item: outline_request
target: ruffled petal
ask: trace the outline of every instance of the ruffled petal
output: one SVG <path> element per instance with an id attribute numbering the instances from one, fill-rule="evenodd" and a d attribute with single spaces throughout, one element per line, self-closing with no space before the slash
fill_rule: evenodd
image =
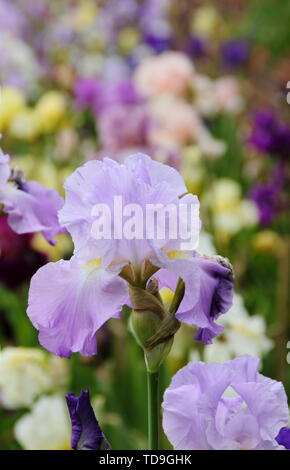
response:
<path id="1" fill-rule="evenodd" d="M 165 182 L 171 186 L 175 192 L 177 197 L 179 197 L 184 194 L 188 192 L 188 191 L 181 175 L 173 168 L 151 159 L 150 157 L 141 153 L 137 153 L 128 157 L 125 161 L 125 165 L 130 169 L 136 178 L 145 183 L 153 187 L 161 183 L 161 182 Z"/>
<path id="2" fill-rule="evenodd" d="M 192 195 L 180 199 L 180 192 L 185 190 L 184 184 L 176 171 L 159 163 L 152 161 L 148 156 L 139 154 L 128 158 L 123 165 L 107 158 L 102 161 L 91 161 L 76 170 L 65 182 L 66 196 L 65 204 L 59 213 L 60 223 L 71 233 L 75 246 L 75 254 L 84 257 L 90 256 L 102 258 L 104 265 L 108 265 L 113 262 L 129 261 L 134 265 L 139 267 L 142 260 L 149 257 L 155 257 L 174 238 L 174 250 L 176 243 L 181 244 L 177 233 L 173 238 L 168 223 L 164 222 L 164 230 L 157 232 L 156 211 L 161 215 L 159 219 L 168 221 L 170 217 L 166 211 L 166 206 L 171 205 L 171 209 L 175 212 L 174 223 L 179 215 L 179 207 L 185 206 L 184 212 L 188 215 L 191 205 L 196 223 L 191 237 L 192 245 L 196 245 L 200 226 L 198 213 L 199 205 L 197 198 Z M 105 233 L 98 234 L 96 228 L 105 213 Z M 149 210 L 153 211 L 153 219 L 147 220 Z M 183 214 L 182 227 L 186 223 L 187 217 Z M 132 232 L 128 226 L 134 217 Z M 153 224 L 153 233 L 149 233 Z"/>
<path id="3" fill-rule="evenodd" d="M 8 222 L 11 228 L 18 234 L 29 233 L 41 231 L 49 243 L 54 244 L 53 237 L 63 231 L 58 221 L 58 211 L 63 205 L 63 200 L 56 190 L 47 188 L 37 182 L 30 181 L 23 184 L 20 190 L 11 184 L 4 185 L 0 187 L 0 202 L 4 204 L 4 210 L 8 215 Z"/>
<path id="4" fill-rule="evenodd" d="M 199 340 L 206 344 L 211 343 L 213 338 L 223 331 L 223 327 L 214 322 L 220 315 L 227 312 L 232 305 L 233 293 L 233 281 L 232 272 L 230 268 L 224 266 L 217 261 L 200 256 L 195 253 L 190 258 L 182 259 L 168 260 L 166 267 L 160 270 L 155 276 L 160 282 L 161 286 L 166 286 L 174 291 L 179 277 L 183 279 L 185 286 L 185 293 L 177 311 L 176 316 L 180 321 L 199 327 L 195 339 Z"/>
<path id="5" fill-rule="evenodd" d="M 75 257 L 69 261 L 62 260 L 55 263 L 49 263 L 38 270 L 31 280 L 29 295 L 28 315 L 33 324 L 39 331 L 39 341 L 48 350 L 62 357 L 70 357 L 72 352 L 79 352 L 83 355 L 92 355 L 96 353 L 96 344 L 95 333 L 107 320 L 119 312 L 128 295 L 126 283 L 115 274 L 105 271 L 96 260 L 81 264 Z"/>

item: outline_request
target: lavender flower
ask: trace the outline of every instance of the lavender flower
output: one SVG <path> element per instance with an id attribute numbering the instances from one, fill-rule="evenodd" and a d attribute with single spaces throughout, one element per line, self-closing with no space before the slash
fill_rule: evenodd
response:
<path id="1" fill-rule="evenodd" d="M 76 101 L 77 106 L 81 109 L 85 108 L 89 108 L 96 109 L 99 107 L 99 101 L 103 91 L 103 86 L 100 80 L 93 78 L 81 78 L 76 81 L 74 89 L 74 94 Z"/>
<path id="2" fill-rule="evenodd" d="M 21 234 L 41 231 L 43 235 L 50 244 L 54 244 L 54 237 L 63 231 L 58 222 L 57 213 L 63 204 L 63 200 L 59 195 L 56 190 L 46 188 L 38 182 L 32 181 L 24 181 L 23 175 L 16 173 L 14 175 L 9 166 L 9 156 L 3 154 L 0 150 L 0 201 L 4 206 L 4 212 L 8 214 L 8 222 L 10 226 L 16 233 Z"/>
<path id="3" fill-rule="evenodd" d="M 77 106 L 81 108 L 89 108 L 97 115 L 106 111 L 111 107 L 117 105 L 135 105 L 139 104 L 143 101 L 135 89 L 133 82 L 131 80 L 125 79 L 119 80 L 115 82 L 106 82 L 100 79 L 92 78 L 81 78 L 75 83 L 74 93 Z"/>
<path id="4" fill-rule="evenodd" d="M 116 105 L 108 108 L 106 112 L 101 115 L 98 122 L 98 126 L 101 143 L 105 153 L 111 156 L 112 152 L 120 152 L 124 149 L 133 148 L 145 148 L 148 143 L 148 136 L 151 124 L 151 121 L 145 108 L 139 105 Z"/>
<path id="5" fill-rule="evenodd" d="M 100 450 L 102 446 L 106 450 L 110 450 L 111 448 L 106 439 L 99 425 L 90 402 L 89 393 L 90 392 L 82 390 L 80 397 L 76 397 L 73 393 L 69 393 L 66 397 L 67 404 L 72 424 L 72 429 L 71 448 L 78 450 Z"/>
<path id="6" fill-rule="evenodd" d="M 5 0 L 0 0 L 0 30 L 4 32 L 4 30 L 17 35 L 23 34 L 26 25 L 22 15 L 16 5 L 13 5 L 13 2 Z"/>
<path id="7" fill-rule="evenodd" d="M 289 413 L 287 403 L 287 398 L 282 384 L 265 377 L 258 373 L 259 360 L 249 356 L 244 356 L 221 364 L 190 363 L 178 372 L 174 377 L 164 396 L 163 407 L 163 428 L 174 449 L 191 450 L 265 450 L 284 449 L 286 442 L 284 434 L 280 434 L 281 428 L 287 425 Z M 279 432 L 278 443 L 275 439 Z"/>
<path id="8" fill-rule="evenodd" d="M 88 162 L 72 174 L 65 183 L 66 201 L 59 213 L 59 221 L 71 234 L 75 246 L 74 257 L 70 260 L 47 264 L 33 276 L 30 288 L 28 314 L 33 324 L 39 331 L 39 341 L 47 349 L 61 356 L 69 357 L 72 351 L 91 356 L 96 352 L 95 332 L 110 318 L 118 314 L 124 304 L 128 303 L 128 286 L 120 274 L 129 282 L 135 283 L 145 272 L 142 283 L 146 282 L 154 272 L 161 268 L 159 279 L 161 283 L 171 285 L 180 277 L 185 281 L 185 294 L 176 316 L 186 322 L 200 327 L 198 338 L 207 343 L 222 330 L 213 321 L 230 307 L 232 298 L 232 273 L 230 267 L 221 265 L 218 261 L 206 259 L 197 255 L 193 250 L 197 244 L 200 225 L 198 213 L 199 205 L 196 196 L 188 194 L 184 182 L 176 170 L 153 160 L 146 155 L 138 154 L 128 157 L 122 165 L 109 159 Z M 126 205 L 133 204 L 142 210 L 137 215 L 136 226 L 143 227 L 141 235 L 128 239 L 122 232 L 120 236 L 95 237 L 94 225 L 100 216 L 93 211 L 97 204 L 105 205 L 111 214 L 115 214 L 115 197 L 122 199 Z M 161 211 L 169 204 L 176 208 L 177 218 L 180 205 L 191 213 L 190 252 L 182 251 L 183 237 L 172 238 L 167 223 L 162 237 L 150 236 L 146 234 L 146 208 L 149 203 Z M 123 221 L 116 220 L 114 215 L 108 226 L 113 232 L 123 230 Z M 188 228 L 186 218 L 178 217 L 177 224 Z M 148 273 L 144 267 L 152 266 Z M 123 276 L 124 271 L 130 276 Z"/>

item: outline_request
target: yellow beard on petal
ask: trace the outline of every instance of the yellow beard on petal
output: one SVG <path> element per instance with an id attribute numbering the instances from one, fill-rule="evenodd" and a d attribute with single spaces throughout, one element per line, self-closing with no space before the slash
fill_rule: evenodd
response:
<path id="1" fill-rule="evenodd" d="M 97 258 L 90 260 L 85 263 L 85 270 L 89 273 L 96 269 L 101 267 L 102 263 L 102 259 L 100 258 Z"/>
<path id="2" fill-rule="evenodd" d="M 181 259 L 187 259 L 191 258 L 191 254 L 190 253 L 179 250 L 171 250 L 173 251 L 168 251 L 167 254 L 168 258 L 172 260 Z"/>

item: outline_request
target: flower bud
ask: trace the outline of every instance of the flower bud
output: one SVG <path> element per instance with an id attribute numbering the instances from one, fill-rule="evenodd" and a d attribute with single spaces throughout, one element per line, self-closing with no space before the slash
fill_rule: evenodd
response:
<path id="1" fill-rule="evenodd" d="M 133 308 L 131 316 L 131 327 L 136 340 L 143 349 L 144 351 L 147 370 L 152 373 L 157 371 L 161 364 L 168 354 L 171 348 L 173 341 L 173 336 L 171 336 L 161 343 L 152 348 L 148 349 L 146 346 L 147 342 L 156 334 L 159 329 L 161 324 L 168 314 L 165 309 L 158 292 L 158 283 L 156 279 L 154 279 L 148 283 L 146 290 L 136 287 L 130 286 L 129 292 L 132 305 Z"/>

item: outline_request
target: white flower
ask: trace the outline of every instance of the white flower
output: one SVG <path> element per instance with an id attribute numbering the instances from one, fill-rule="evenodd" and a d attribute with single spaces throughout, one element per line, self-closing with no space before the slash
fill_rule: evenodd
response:
<path id="1" fill-rule="evenodd" d="M 54 396 L 45 396 L 39 399 L 33 408 L 31 412 L 25 415 L 17 421 L 14 430 L 15 436 L 17 440 L 25 450 L 66 450 L 70 449 L 71 426 L 65 399 L 61 396 L 56 395 Z"/>
<path id="2" fill-rule="evenodd" d="M 66 378 L 67 374 L 66 361 L 62 359 L 54 357 L 41 350 L 34 348 L 12 347 L 8 347 L 0 351 L 0 403 L 4 408 L 13 409 L 30 406 L 39 395 L 62 385 Z"/>
<path id="3" fill-rule="evenodd" d="M 206 346 L 204 352 L 204 358 L 206 362 L 223 362 L 244 354 L 248 354 L 255 357 L 260 357 L 266 354 L 273 347 L 273 343 L 266 335 L 266 325 L 262 316 L 258 315 L 250 316 L 245 308 L 242 297 L 238 294 L 234 294 L 234 298 L 233 305 L 227 314 L 220 318 L 220 322 L 225 328 L 223 335 L 215 340 L 213 344 Z"/>
<path id="4" fill-rule="evenodd" d="M 14 85 L 29 93 L 34 93 L 37 87 L 37 82 L 41 76 L 42 71 L 37 61 L 37 59 L 32 48 L 25 42 L 8 32 L 2 31 L 0 34 L 0 44 L 5 45 L 1 50 L 0 60 L 1 78 L 2 83 Z"/>

